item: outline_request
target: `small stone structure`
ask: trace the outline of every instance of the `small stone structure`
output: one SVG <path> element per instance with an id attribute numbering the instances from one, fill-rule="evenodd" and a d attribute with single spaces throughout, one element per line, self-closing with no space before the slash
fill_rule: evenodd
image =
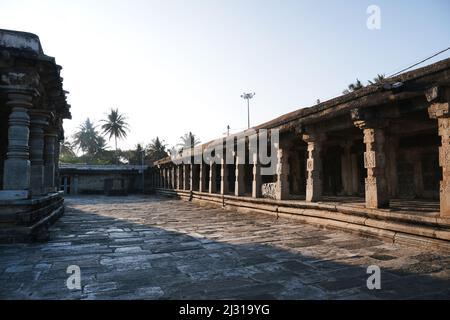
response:
<path id="1" fill-rule="evenodd" d="M 60 164 L 60 189 L 66 194 L 74 195 L 79 194 L 95 194 L 118 195 L 125 195 L 129 193 L 141 193 L 146 190 L 150 191 L 149 166 L 133 165 L 98 165 L 76 164 Z M 147 186 L 143 191 L 142 185 Z"/>
<path id="2" fill-rule="evenodd" d="M 38 36 L 28 33 L 0 29 L 0 242 L 8 241 L 41 240 L 47 238 L 47 227 L 63 213 L 63 199 L 57 188 L 58 174 L 59 145 L 64 136 L 62 124 L 64 119 L 72 118 L 66 100 L 66 93 L 63 89 L 60 75 L 61 67 L 55 63 L 55 59 L 44 54 Z"/>
<path id="3" fill-rule="evenodd" d="M 183 157 L 183 163 L 175 162 L 169 157 L 156 162 L 153 185 L 157 192 L 199 202 L 211 203 L 235 209 L 251 210 L 280 215 L 290 215 L 307 222 L 374 235 L 394 241 L 407 241 L 435 245 L 450 244 L 450 58 L 431 65 L 407 72 L 311 107 L 299 109 L 248 130 L 255 136 L 262 130 L 278 129 L 279 139 L 275 146 L 276 172 L 270 176 L 260 174 L 263 167 L 255 150 L 250 148 L 252 137 L 243 132 L 206 143 Z M 236 155 L 228 157 L 226 147 L 231 138 L 234 148 L 245 145 L 246 157 L 257 161 L 240 163 Z M 205 159 L 194 161 L 204 150 L 216 149 L 215 160 Z"/>

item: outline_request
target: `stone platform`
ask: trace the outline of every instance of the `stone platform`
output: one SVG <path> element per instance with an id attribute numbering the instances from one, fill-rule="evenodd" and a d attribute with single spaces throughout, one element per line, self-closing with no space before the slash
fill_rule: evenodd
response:
<path id="1" fill-rule="evenodd" d="M 346 232 L 325 230 L 294 220 L 257 213 L 245 213 L 155 196 L 133 196 L 123 197 L 88 196 L 66 198 L 66 214 L 50 228 L 51 241 L 45 243 L 0 245 L 0 299 L 277 299 L 450 299 L 450 254 L 434 249 L 422 249 L 370 239 Z M 381 290 L 367 289 L 367 267 L 375 264 L 381 268 Z M 67 268 L 74 265 L 79 266 L 81 273 L 81 289 L 69 290 L 66 285 L 68 277 Z"/>
<path id="2" fill-rule="evenodd" d="M 328 228 L 344 230 L 367 236 L 375 237 L 391 243 L 400 243 L 427 248 L 439 248 L 450 252 L 450 219 L 439 217 L 439 203 L 431 201 L 392 200 L 392 207 L 388 209 L 369 209 L 364 207 L 364 199 L 351 197 L 328 197 L 319 202 L 307 202 L 303 200 L 278 200 L 240 196 L 214 194 L 183 190 L 163 189 L 159 188 L 155 191 L 161 195 L 183 199 L 201 204 L 214 205 L 226 209 L 244 212 L 256 212 L 295 219 L 303 222 Z"/>
<path id="3" fill-rule="evenodd" d="M 0 243 L 22 242 L 43 241 L 48 240 L 48 229 L 64 212 L 63 198 L 61 193 L 53 193 L 48 195 L 26 200 L 0 200 Z"/>

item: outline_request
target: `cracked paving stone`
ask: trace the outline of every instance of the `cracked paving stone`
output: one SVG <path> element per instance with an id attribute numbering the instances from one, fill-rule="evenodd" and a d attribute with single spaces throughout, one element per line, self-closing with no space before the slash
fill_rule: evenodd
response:
<path id="1" fill-rule="evenodd" d="M 257 213 L 241 213 L 155 196 L 130 196 L 124 197 L 87 196 L 67 197 L 65 215 L 49 229 L 51 237 L 49 243 L 0 245 L 0 298 L 5 299 L 309 299 L 450 299 L 450 254 L 443 251 L 411 248 L 397 244 L 390 244 L 346 232 L 326 230 L 284 218 L 275 219 L 271 216 Z M 367 268 L 370 264 L 381 267 L 382 290 L 367 290 Z M 69 265 L 78 265 L 81 270 L 81 290 L 70 291 L 66 285 L 68 275 L 65 271 Z"/>

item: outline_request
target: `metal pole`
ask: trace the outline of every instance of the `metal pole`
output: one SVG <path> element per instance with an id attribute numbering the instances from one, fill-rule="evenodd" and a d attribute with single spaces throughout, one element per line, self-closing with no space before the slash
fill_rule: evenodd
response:
<path id="1" fill-rule="evenodd" d="M 248 129 L 250 129 L 250 118 L 249 103 L 250 99 L 247 99 L 248 109 Z"/>
<path id="2" fill-rule="evenodd" d="M 144 155 L 145 151 L 142 151 L 141 155 L 142 171 L 142 191 L 143 195 L 145 191 L 144 187 L 145 185 L 145 178 L 144 161 Z"/>

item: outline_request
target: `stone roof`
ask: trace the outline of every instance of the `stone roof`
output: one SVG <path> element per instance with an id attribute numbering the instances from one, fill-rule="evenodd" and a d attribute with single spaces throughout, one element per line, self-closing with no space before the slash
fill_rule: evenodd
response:
<path id="1" fill-rule="evenodd" d="M 110 172 L 115 171 L 131 171 L 142 170 L 143 167 L 145 170 L 150 166 L 132 165 L 101 165 L 79 164 L 73 164 L 61 163 L 59 164 L 59 168 L 60 170 L 83 171 L 106 171 Z"/>
<path id="2" fill-rule="evenodd" d="M 277 128 L 283 131 L 293 127 L 301 127 L 303 124 L 321 121 L 328 117 L 336 116 L 355 108 L 361 108 L 385 104 L 394 101 L 399 101 L 417 96 L 424 95 L 424 90 L 437 85 L 444 83 L 448 84 L 450 80 L 450 57 L 433 64 L 397 75 L 397 76 L 385 79 L 382 83 L 365 86 L 359 90 L 331 99 L 310 107 L 301 108 L 251 128 L 251 130 L 268 129 Z M 202 144 L 198 149 L 212 147 L 222 143 L 223 137 Z M 155 165 L 167 163 L 171 161 L 171 157 L 167 157 L 155 162 Z M 229 136 L 234 137 L 244 136 L 247 130 Z M 396 89 L 392 84 L 401 83 L 400 89 Z M 439 73 L 438 77 L 434 76 Z"/>
<path id="3" fill-rule="evenodd" d="M 47 55 L 43 51 L 39 37 L 35 34 L 24 32 L 0 29 L 0 58 L 4 63 L 0 72 L 0 91 L 15 88 L 18 90 L 23 89 L 31 89 L 37 92 L 43 90 L 46 92 L 47 106 L 58 113 L 62 119 L 71 119 L 70 106 L 67 102 L 66 95 L 68 92 L 63 89 L 63 80 L 60 75 L 62 67 L 56 63 L 55 58 Z M 27 67 L 29 69 L 32 64 L 38 74 L 39 83 L 37 84 L 35 79 L 25 73 Z M 22 61 L 19 68 L 17 65 L 17 61 Z"/>

